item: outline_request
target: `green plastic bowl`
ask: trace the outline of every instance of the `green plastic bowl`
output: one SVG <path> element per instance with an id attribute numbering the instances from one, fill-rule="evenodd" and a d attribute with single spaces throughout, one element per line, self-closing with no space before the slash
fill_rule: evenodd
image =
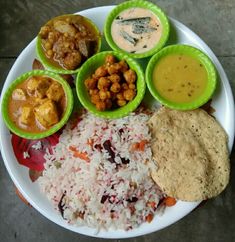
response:
<path id="1" fill-rule="evenodd" d="M 166 43 L 168 39 L 170 30 L 169 20 L 168 19 L 164 12 L 156 5 L 150 2 L 142 0 L 131 0 L 120 4 L 112 10 L 106 19 L 104 27 L 104 33 L 107 41 L 110 46 L 113 50 L 119 51 L 128 55 L 133 58 L 143 58 L 151 56 L 161 49 Z M 113 40 L 111 33 L 111 27 L 112 23 L 117 16 L 123 11 L 134 7 L 138 7 L 147 9 L 151 11 L 157 16 L 160 21 L 162 25 L 162 34 L 160 39 L 153 48 L 145 52 L 141 53 L 131 53 L 124 50 L 117 46 L 115 42 Z"/>
<path id="2" fill-rule="evenodd" d="M 110 119 L 114 119 L 119 118 L 126 116 L 137 108 L 141 102 L 143 98 L 145 93 L 146 87 L 144 76 L 141 66 L 135 61 L 131 58 L 126 55 L 119 52 L 111 51 L 105 51 L 97 54 L 86 61 L 82 66 L 77 76 L 76 81 L 76 89 L 78 97 L 82 105 L 89 111 L 97 116 L 104 118 Z M 94 104 L 91 103 L 89 94 L 85 86 L 84 81 L 93 74 L 98 67 L 104 64 L 105 58 L 108 54 L 112 54 L 114 56 L 119 60 L 125 60 L 131 69 L 135 71 L 137 75 L 137 80 L 136 85 L 137 93 L 134 99 L 126 104 L 125 106 L 113 110 L 99 111 L 97 110 Z"/>
<path id="3" fill-rule="evenodd" d="M 217 78 L 216 70 L 212 62 L 207 55 L 206 55 L 200 50 L 191 46 L 185 45 L 170 45 L 172 46 L 165 47 L 151 58 L 147 66 L 145 76 L 146 74 L 146 82 L 149 90 L 153 97 L 162 104 L 170 108 L 180 110 L 192 110 L 197 108 L 201 106 L 207 102 L 212 96 L 216 88 Z M 208 78 L 208 82 L 206 87 L 203 93 L 196 99 L 191 102 L 184 103 L 172 102 L 161 96 L 157 89 L 155 87 L 153 83 L 153 79 L 152 77 L 154 68 L 159 62 L 162 58 L 166 56 L 172 54 L 182 54 L 190 56 L 198 60 L 203 64 L 206 69 Z"/>
<path id="4" fill-rule="evenodd" d="M 51 135 L 58 131 L 60 129 L 65 125 L 69 118 L 73 108 L 73 96 L 72 91 L 69 85 L 63 78 L 56 74 L 55 73 L 43 70 L 35 70 L 33 71 L 27 72 L 23 74 L 19 77 L 13 81 L 4 94 L 2 101 L 2 107 L 1 107 L 3 119 L 7 127 L 14 133 L 19 136 L 23 138 L 30 139 L 40 139 Z M 66 110 L 61 120 L 56 124 L 49 129 L 45 131 L 43 131 L 39 133 L 34 133 L 28 132 L 25 130 L 18 128 L 11 119 L 9 115 L 8 107 L 9 99 L 11 96 L 13 91 L 16 87 L 18 85 L 23 82 L 27 79 L 33 76 L 47 76 L 59 82 L 62 86 L 64 90 L 66 97 L 67 103 Z"/>
<path id="5" fill-rule="evenodd" d="M 42 47 L 41 38 L 38 34 L 36 42 L 36 49 L 37 55 L 44 66 L 44 67 L 50 71 L 57 73 L 64 74 L 73 74 L 78 72 L 80 68 L 80 67 L 74 70 L 67 70 L 62 67 L 57 66 L 53 65 L 50 61 L 46 56 Z M 97 27 L 91 20 L 83 16 L 82 16 L 89 25 L 93 27 L 93 28 L 97 34 L 98 40 L 97 46 L 97 50 L 95 54 L 99 52 L 101 47 L 101 35 L 98 28 Z M 48 21 L 45 25 L 55 19 L 62 16 L 58 16 Z M 73 14 L 70 14 L 66 15 L 61 15 L 64 17 L 68 17 L 72 15 Z M 80 14 L 79 16 L 81 16 Z"/>

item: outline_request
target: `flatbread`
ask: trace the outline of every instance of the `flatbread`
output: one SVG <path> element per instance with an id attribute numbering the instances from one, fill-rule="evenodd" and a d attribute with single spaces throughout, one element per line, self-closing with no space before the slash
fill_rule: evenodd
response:
<path id="1" fill-rule="evenodd" d="M 224 130 L 217 121 L 202 109 L 198 109 L 191 111 L 184 111 L 172 110 L 162 106 L 151 118 L 148 123 L 152 134 L 152 146 L 153 157 L 157 165 L 156 169 L 152 169 L 152 177 L 155 181 L 167 195 L 185 201 L 198 201 L 207 199 L 216 196 L 223 191 L 229 182 L 230 166 L 229 155 L 227 145 L 227 136 Z"/>

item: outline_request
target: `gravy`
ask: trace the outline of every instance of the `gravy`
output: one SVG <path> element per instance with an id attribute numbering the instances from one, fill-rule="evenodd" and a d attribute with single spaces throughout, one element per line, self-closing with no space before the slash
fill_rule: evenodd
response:
<path id="1" fill-rule="evenodd" d="M 153 73 L 153 81 L 154 85 L 162 97 L 170 101 L 178 103 L 187 103 L 197 99 L 204 91 L 207 85 L 207 73 L 206 69 L 203 64 L 199 62 L 199 60 L 187 55 L 174 54 L 163 57 L 155 67 Z"/>
<path id="2" fill-rule="evenodd" d="M 60 121 L 61 117 L 62 118 L 66 108 L 66 98 L 65 93 L 60 83 L 53 79 L 48 77 L 40 76 L 34 76 L 27 79 L 23 82 L 18 85 L 13 91 L 11 96 L 9 100 L 8 109 L 9 114 L 10 118 L 15 124 L 19 128 L 28 132 L 35 133 L 39 133 L 43 131 L 47 130 Z M 33 93 L 33 88 L 30 89 L 29 82 L 33 77 L 36 81 L 47 80 L 48 86 L 45 85 L 40 87 L 45 89 L 37 93 L 36 88 Z"/>

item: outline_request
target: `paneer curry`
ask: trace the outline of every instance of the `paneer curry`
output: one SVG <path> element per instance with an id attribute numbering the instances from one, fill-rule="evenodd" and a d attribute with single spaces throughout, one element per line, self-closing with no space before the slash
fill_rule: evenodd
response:
<path id="1" fill-rule="evenodd" d="M 39 133 L 43 131 L 47 130 L 60 121 L 65 111 L 66 107 L 66 96 L 63 88 L 61 84 L 55 80 L 49 77 L 45 76 L 31 76 L 23 82 L 18 85 L 13 91 L 9 101 L 9 114 L 11 119 L 15 124 L 19 128 L 27 131 L 33 133 Z"/>
<path id="2" fill-rule="evenodd" d="M 57 67 L 61 67 L 68 70 L 75 70 L 87 59 L 98 51 L 100 35 L 94 26 L 85 17 L 78 15 L 65 15 L 54 18 L 41 28 L 39 35 L 41 38 L 41 42 L 43 50 L 47 58 L 51 64 Z"/>

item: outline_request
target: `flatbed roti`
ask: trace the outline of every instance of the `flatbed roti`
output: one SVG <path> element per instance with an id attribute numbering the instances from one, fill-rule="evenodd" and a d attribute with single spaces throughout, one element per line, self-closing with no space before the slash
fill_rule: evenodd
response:
<path id="1" fill-rule="evenodd" d="M 152 177 L 155 181 L 167 195 L 185 201 L 198 201 L 207 199 L 216 196 L 223 191 L 229 182 L 230 168 L 229 154 L 227 146 L 227 135 L 224 130 L 216 120 L 202 109 L 198 109 L 191 111 L 183 111 L 173 110 L 162 107 L 152 116 L 148 123 L 152 134 L 152 143 L 151 145 L 154 159 L 157 165 L 156 169 L 152 169 Z"/>

